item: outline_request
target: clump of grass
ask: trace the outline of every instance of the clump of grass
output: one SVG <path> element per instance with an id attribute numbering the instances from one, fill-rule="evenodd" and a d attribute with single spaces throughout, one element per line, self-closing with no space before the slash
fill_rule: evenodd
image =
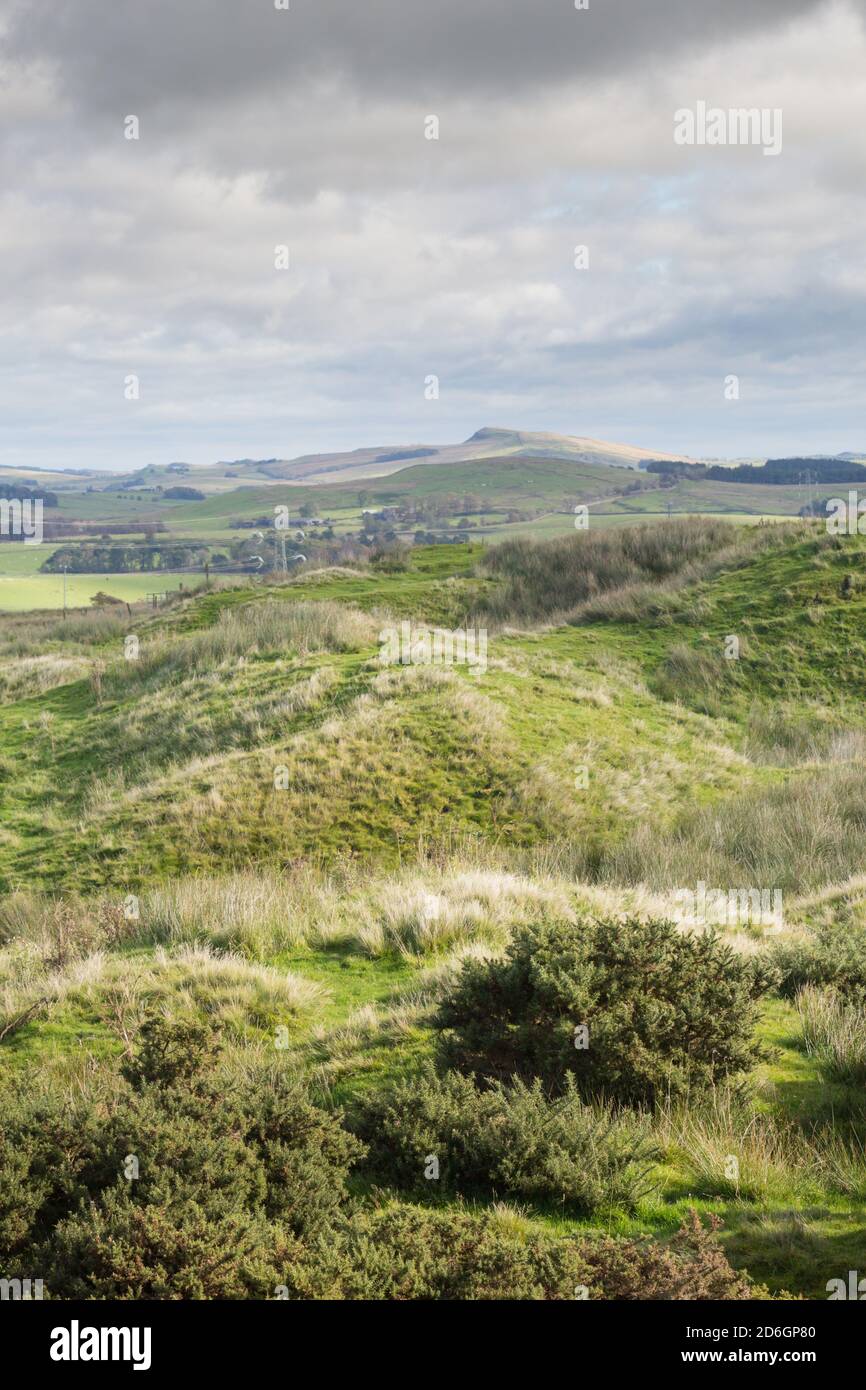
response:
<path id="1" fill-rule="evenodd" d="M 108 688 L 121 689 L 130 684 L 146 682 L 156 676 L 170 679 L 211 671 L 227 663 L 258 656 L 301 655 L 319 651 L 340 652 L 359 650 L 375 641 L 378 626 L 372 617 L 358 609 L 328 601 L 290 601 L 269 600 L 221 609 L 215 624 L 180 637 L 159 636 L 150 641 L 143 637 L 140 658 L 119 663 L 105 677 Z"/>
<path id="2" fill-rule="evenodd" d="M 0 900 L 0 942 L 27 944 L 46 969 L 61 968 L 99 948 L 112 945 L 130 936 L 130 925 L 125 916 L 123 905 L 119 899 L 95 898 L 90 901 L 74 896 L 53 899 L 42 895 L 19 892 Z"/>
<path id="3" fill-rule="evenodd" d="M 573 913 L 568 892 L 549 884 L 539 884 L 526 877 L 510 873 L 459 868 L 455 871 L 423 875 L 411 870 L 387 878 L 372 890 L 365 921 L 357 925 L 356 938 L 365 951 L 374 956 L 394 951 L 404 955 L 426 956 L 480 940 L 502 942 L 517 923 L 544 912 Z"/>
<path id="4" fill-rule="evenodd" d="M 260 959 L 299 944 L 304 940 L 309 924 L 305 914 L 298 914 L 297 907 L 304 887 L 296 880 L 294 885 L 280 874 L 248 870 L 218 878 L 199 876 L 174 880 L 149 891 L 142 896 L 140 938 L 167 944 L 208 943 L 218 948 L 239 951 L 249 958 Z"/>
<path id="5" fill-rule="evenodd" d="M 866 1079 L 866 1017 L 860 1008 L 844 1000 L 834 990 L 805 986 L 797 996 L 796 1003 L 800 1018 L 804 1045 L 809 1055 L 815 1057 L 825 1079 L 851 1086 L 862 1086 Z"/>
<path id="6" fill-rule="evenodd" d="M 443 868 L 430 865 L 372 877 L 358 868 L 327 874 L 305 864 L 288 871 L 249 870 L 217 878 L 198 876 L 170 881 L 143 894 L 137 940 L 167 944 L 202 943 L 236 951 L 252 959 L 264 959 L 303 944 L 353 943 L 372 957 L 393 953 L 408 956 L 429 956 L 478 939 L 502 942 L 513 925 L 539 912 L 552 911 L 567 915 L 571 910 L 571 893 L 567 886 L 521 874 L 463 866 L 459 861 Z"/>
<path id="7" fill-rule="evenodd" d="M 858 1202 L 866 1202 L 866 1144 L 856 1137 L 849 1138 L 837 1133 L 823 1131 L 815 1147 L 817 1165 L 822 1178 L 832 1190 Z"/>
<path id="8" fill-rule="evenodd" d="M 741 669 L 738 662 L 725 659 L 721 643 L 713 649 L 695 647 L 676 642 L 667 652 L 652 682 L 653 690 L 667 701 L 681 700 L 710 714 L 717 715 L 724 712 L 721 701 L 734 688 Z M 745 657 L 749 654 L 743 649 L 740 656 Z"/>
<path id="9" fill-rule="evenodd" d="M 605 854 L 598 875 L 607 882 L 639 884 L 664 892 L 672 885 L 693 885 L 700 880 L 717 887 L 748 886 L 799 893 L 848 878 L 852 866 L 866 860 L 866 768 L 837 764 L 748 790 L 687 813 L 670 829 L 640 824 Z"/>
<path id="10" fill-rule="evenodd" d="M 838 719 L 830 717 L 827 711 L 799 706 L 788 708 L 775 705 L 755 705 L 748 711 L 746 750 L 753 760 L 783 766 L 789 766 L 807 763 L 853 763 L 866 761 L 866 731 L 855 727 L 840 726 Z"/>
<path id="11" fill-rule="evenodd" d="M 82 679 L 90 671 L 89 663 L 83 658 L 52 653 L 37 655 L 8 660 L 0 671 L 0 699 L 9 701 L 27 698 L 44 693 L 59 686 Z"/>
<path id="12" fill-rule="evenodd" d="M 129 631 L 130 619 L 125 606 L 120 611 L 97 608 L 74 611 L 61 621 L 54 615 L 46 622 L 43 635 L 44 640 L 66 643 L 79 643 L 85 646 L 101 646 L 113 640 L 121 639 Z M 135 605 L 138 612 L 146 612 L 146 605 Z"/>
<path id="13" fill-rule="evenodd" d="M 483 569 L 502 583 L 485 601 L 485 610 L 500 620 L 523 620 L 565 613 L 603 593 L 646 582 L 658 583 L 737 540 L 733 527 L 722 521 L 692 518 L 621 529 L 586 532 L 539 542 L 524 537 L 492 547 L 482 559 Z"/>
<path id="14" fill-rule="evenodd" d="M 705 1096 L 661 1108 L 655 1118 L 655 1133 L 666 1148 L 676 1150 L 687 1167 L 696 1195 L 735 1198 L 758 1203 L 776 1197 L 790 1200 L 792 1193 L 805 1193 L 814 1164 L 814 1152 L 803 1136 L 773 1116 L 756 1110 L 741 1087 L 718 1086 Z"/>
<path id="15" fill-rule="evenodd" d="M 501 622 L 554 617 L 576 623 L 599 621 L 644 622 L 698 621 L 706 606 L 700 594 L 681 591 L 724 570 L 745 566 L 759 553 L 789 542 L 794 527 L 737 528 L 722 519 L 690 517 L 619 529 L 586 532 L 539 542 L 524 539 L 508 541 L 490 549 L 482 560 L 482 567 L 501 582 L 484 600 L 484 612 Z"/>

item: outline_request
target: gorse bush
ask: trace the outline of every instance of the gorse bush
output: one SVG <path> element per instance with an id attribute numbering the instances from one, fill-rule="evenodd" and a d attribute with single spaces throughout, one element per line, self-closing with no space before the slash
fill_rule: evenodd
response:
<path id="1" fill-rule="evenodd" d="M 313 1251 L 307 1246 L 299 1261 L 285 1270 L 284 1286 L 292 1298 L 423 1300 L 572 1300 L 576 1298 L 636 1300 L 746 1300 L 767 1294 L 731 1269 L 715 1237 L 717 1224 L 705 1230 L 696 1215 L 665 1245 L 646 1240 L 570 1236 L 557 1238 L 521 1229 L 521 1222 L 503 1211 L 478 1214 L 461 1209 L 433 1210 L 391 1203 L 374 1211 L 360 1211 Z"/>
<path id="2" fill-rule="evenodd" d="M 804 986 L 831 986 L 839 997 L 862 1008 L 866 1005 L 866 928 L 845 922 L 832 922 L 817 928 L 808 938 L 791 942 L 781 941 L 773 945 L 770 958 L 780 977 L 779 991 L 785 998 L 793 998 Z"/>
<path id="3" fill-rule="evenodd" d="M 377 1180 L 411 1191 L 493 1194 L 555 1200 L 587 1215 L 603 1207 L 633 1207 L 651 1187 L 650 1175 L 659 1154 L 643 1119 L 584 1105 L 569 1076 L 563 1096 L 547 1100 L 539 1081 L 480 1089 L 472 1079 L 451 1071 L 440 1077 L 430 1071 L 367 1100 L 353 1126 L 368 1146 L 367 1168 Z M 431 1156 L 438 1162 L 438 1181 L 428 1180 L 424 1171 Z"/>
<path id="4" fill-rule="evenodd" d="M 325 1112 L 280 1065 L 226 1074 L 202 1040 L 187 1033 L 198 1069 L 178 1069 L 183 1030 L 160 1020 L 149 1030 L 130 1083 L 102 1070 L 68 1093 L 8 1081 L 0 1094 L 0 1264 L 7 1278 L 26 1278 L 37 1269 L 54 1299 L 433 1298 L 640 1298 L 752 1296 L 748 1283 L 733 1273 L 709 1233 L 682 1233 L 667 1245 L 551 1236 L 533 1231 L 516 1211 L 422 1210 L 406 1205 L 361 1209 L 349 1202 L 347 1181 L 351 1168 L 364 1160 L 364 1144 L 343 1126 L 339 1112 Z M 630 1164 L 647 1162 L 640 1123 L 589 1113 L 572 1091 L 551 1106 L 536 1086 L 482 1093 L 464 1078 L 427 1078 L 414 1112 L 408 1086 L 379 1108 L 388 1134 L 378 1136 L 374 1163 L 409 1164 L 408 1145 L 452 1122 L 467 1165 L 492 1162 L 504 1188 L 533 1195 L 576 1192 L 589 1210 L 596 1192 L 630 1187 Z M 367 1120 L 373 1131 L 378 1117 L 371 1108 Z M 504 1133 L 485 1135 L 488 1124 Z"/>
<path id="5" fill-rule="evenodd" d="M 160 1271 L 177 1273 L 176 1296 L 233 1296 L 244 1281 L 229 1258 L 235 1249 L 239 1260 L 298 1237 L 312 1238 L 332 1224 L 346 1200 L 348 1172 L 364 1152 L 361 1143 L 342 1126 L 340 1113 L 320 1109 L 297 1080 L 278 1065 L 259 1071 L 254 1085 L 228 1089 L 224 1075 L 214 1065 L 210 1039 L 189 1026 L 152 1018 L 137 1056 L 126 1068 L 127 1085 L 116 1081 L 63 1100 L 50 1094 L 34 1098 L 14 1086 L 0 1096 L 0 1164 L 9 1177 L 0 1190 L 0 1264 L 5 1269 L 42 1269 L 53 1297 L 160 1296 Z M 211 1248 L 222 1262 L 223 1292 L 190 1293 L 197 1255 Z M 137 1240 L 154 1243 L 152 1269 L 142 1253 L 125 1269 L 117 1251 L 134 1248 Z M 227 1240 L 227 1230 L 263 1231 L 274 1228 L 251 1246 Z"/>
<path id="6" fill-rule="evenodd" d="M 55 1297 L 98 1300 L 211 1299 L 272 1298 L 287 1265 L 299 1256 L 300 1243 L 279 1227 L 247 1212 L 227 1211 L 217 1222 L 192 1202 L 175 1207 L 139 1204 L 128 1192 L 113 1188 L 100 1203 L 86 1203 L 59 1226 L 43 1255 L 48 1287 Z"/>
<path id="7" fill-rule="evenodd" d="M 286 1269 L 284 1282 L 292 1298 L 387 1300 L 572 1300 L 579 1286 L 589 1287 L 589 1269 L 575 1242 L 516 1231 L 494 1215 L 473 1213 L 461 1209 L 442 1211 L 392 1204 L 376 1210 L 358 1212 L 327 1242 L 322 1242 L 302 1260 Z"/>
<path id="8" fill-rule="evenodd" d="M 122 1073 L 136 1089 L 146 1084 L 174 1086 L 180 1082 L 190 1085 L 201 1077 L 205 1066 L 215 1055 L 219 1047 L 218 1039 L 206 1021 L 196 1019 L 176 1020 L 153 1014 L 142 1022 L 139 1032 L 139 1044 L 135 1053 L 122 1069 Z"/>
<path id="9" fill-rule="evenodd" d="M 768 990 L 773 976 L 761 963 L 739 956 L 715 935 L 682 933 L 669 921 L 631 918 L 538 923 L 516 930 L 504 960 L 466 961 L 452 991 L 442 1001 L 433 1022 L 441 1033 L 443 1060 L 463 1071 L 494 1080 L 538 1077 L 550 1089 L 563 1092 L 570 1075 L 583 1097 L 602 1095 L 616 1102 L 649 1106 L 662 1097 L 683 1095 L 749 1069 L 764 1055 L 753 1039 L 757 1000 Z"/>
<path id="10" fill-rule="evenodd" d="M 604 1298 L 617 1300 L 671 1301 L 676 1300 L 744 1300 L 767 1297 L 766 1290 L 733 1271 L 715 1237 L 721 1222 L 711 1215 L 709 1229 L 704 1227 L 699 1216 L 693 1211 L 673 1239 L 665 1246 L 645 1239 L 621 1240 L 610 1238 L 580 1242 L 580 1250 L 590 1273 L 590 1281 L 600 1286 Z"/>

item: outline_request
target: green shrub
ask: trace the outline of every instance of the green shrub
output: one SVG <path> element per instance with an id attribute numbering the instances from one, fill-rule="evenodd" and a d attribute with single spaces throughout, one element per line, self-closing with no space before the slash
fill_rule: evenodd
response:
<path id="1" fill-rule="evenodd" d="M 50 1294 L 57 1298 L 110 1299 L 226 1299 L 271 1298 L 347 1300 L 570 1300 L 575 1299 L 676 1300 L 742 1300 L 766 1295 L 730 1267 L 715 1238 L 715 1226 L 705 1231 L 696 1215 L 670 1242 L 604 1237 L 553 1236 L 529 1231 L 514 1213 L 473 1213 L 462 1208 L 437 1210 L 394 1204 L 358 1212 L 320 1240 L 302 1244 L 276 1225 L 238 1213 L 214 1223 L 193 1206 L 177 1208 L 137 1207 L 125 1193 L 112 1193 L 103 1206 L 88 1205 L 63 1222 L 40 1262 Z"/>
<path id="2" fill-rule="evenodd" d="M 122 1075 L 136 1088 L 146 1085 L 171 1086 L 179 1084 L 192 1085 L 215 1058 L 218 1051 L 218 1042 L 213 1030 L 207 1023 L 193 1019 L 172 1019 L 160 1014 L 152 1014 L 144 1020 L 139 1030 L 139 1044 L 133 1056 L 122 1068 Z"/>
<path id="3" fill-rule="evenodd" d="M 84 1172 L 100 1149 L 104 1113 L 100 1118 L 95 1107 L 102 1101 L 99 1095 L 70 1100 L 54 1094 L 29 1096 L 25 1091 L 10 1087 L 0 1097 L 0 1259 L 4 1265 L 47 1235 L 56 1223 L 89 1195 Z"/>
<path id="4" fill-rule="evenodd" d="M 238 1102 L 245 1142 L 254 1148 L 264 1185 L 262 1207 L 265 1213 L 293 1231 L 309 1234 L 328 1226 L 346 1198 L 346 1184 L 351 1168 L 365 1155 L 364 1145 L 342 1125 L 342 1111 L 326 1111 L 311 1100 L 303 1084 L 278 1065 L 256 1075 L 256 1088 L 243 1095 Z"/>
<path id="5" fill-rule="evenodd" d="M 534 1234 L 528 1236 L 493 1214 L 475 1214 L 462 1209 L 436 1210 L 393 1204 L 371 1211 L 358 1212 L 341 1230 L 336 1239 L 306 1250 L 299 1263 L 286 1268 L 283 1280 L 292 1298 L 363 1300 L 562 1300 L 575 1298 L 581 1288 L 589 1288 L 588 1269 L 577 1246 L 566 1240 Z"/>
<path id="6" fill-rule="evenodd" d="M 282 1280 L 291 1298 L 406 1300 L 557 1300 L 588 1299 L 673 1300 L 744 1300 L 766 1294 L 733 1271 L 715 1239 L 715 1225 L 707 1232 L 696 1217 L 665 1245 L 646 1239 L 557 1237 L 528 1232 L 508 1213 L 471 1213 L 461 1208 L 446 1210 L 391 1204 L 375 1210 L 356 1213 L 331 1241 L 316 1248 L 306 1247 L 298 1262 L 287 1267 Z"/>
<path id="7" fill-rule="evenodd" d="M 776 943 L 771 953 L 771 960 L 780 977 L 779 991 L 785 998 L 793 998 L 805 986 L 831 987 L 843 998 L 862 1007 L 866 1004 L 866 929 L 843 921 L 820 926 L 809 939 L 801 941 Z"/>
<path id="8" fill-rule="evenodd" d="M 582 1241 L 579 1248 L 589 1272 L 589 1281 L 600 1286 L 604 1298 L 614 1300 L 669 1301 L 690 1300 L 744 1300 L 769 1297 L 765 1288 L 754 1285 L 730 1266 L 716 1238 L 721 1222 L 711 1215 L 709 1229 L 705 1228 L 696 1212 L 692 1212 L 674 1238 L 667 1245 L 644 1238 L 624 1240 L 609 1237 Z"/>
<path id="9" fill-rule="evenodd" d="M 753 1040 L 757 1001 L 767 990 L 773 976 L 759 964 L 740 956 L 713 934 L 684 934 L 671 921 L 631 919 L 541 923 L 517 929 L 504 960 L 465 962 L 452 992 L 442 1001 L 433 1023 L 441 1031 L 443 1060 L 463 1071 L 494 1080 L 538 1077 L 549 1089 L 562 1092 L 570 1074 L 584 1098 L 601 1095 L 620 1103 L 650 1105 L 663 1096 L 678 1096 L 711 1084 L 722 1077 L 746 1071 L 765 1054 Z"/>
<path id="10" fill-rule="evenodd" d="M 377 1180 L 409 1191 L 470 1194 L 476 1192 L 559 1201 L 586 1215 L 611 1205 L 632 1208 L 649 1188 L 649 1176 L 659 1155 L 643 1119 L 584 1105 L 568 1076 L 564 1095 L 549 1101 L 538 1082 L 479 1088 L 473 1079 L 452 1071 L 440 1077 L 429 1071 L 368 1100 L 355 1124 L 369 1148 L 368 1167 Z M 431 1156 L 438 1162 L 438 1179 L 428 1179 L 424 1173 Z"/>
<path id="11" fill-rule="evenodd" d="M 215 1221 L 194 1204 L 139 1206 L 129 1193 L 114 1190 L 101 1203 L 90 1203 L 61 1223 L 41 1255 L 38 1267 L 46 1271 L 45 1282 L 52 1298 L 145 1300 L 162 1299 L 238 1299 L 271 1297 L 285 1263 L 298 1256 L 298 1243 L 258 1216 L 243 1212 L 228 1212 Z"/>
<path id="12" fill-rule="evenodd" d="M 147 1084 L 134 1091 L 126 1088 L 95 1106 L 91 1095 L 69 1104 L 51 1097 L 31 1101 L 24 1095 L 6 1095 L 0 1104 L 0 1160 L 5 1176 L 0 1188 L 0 1256 L 8 1262 L 51 1242 L 53 1231 L 85 1208 L 94 1208 L 91 1224 L 96 1231 L 109 1208 L 116 1214 L 120 1197 L 134 1209 L 194 1210 L 200 1224 L 244 1217 L 248 1222 L 277 1220 L 286 1233 L 312 1236 L 329 1227 L 345 1202 L 348 1173 L 365 1149 L 342 1125 L 340 1112 L 328 1112 L 315 1105 L 301 1084 L 281 1067 L 258 1075 L 259 1087 L 236 1094 L 227 1093 L 221 1075 L 195 1078 L 195 1086 Z"/>

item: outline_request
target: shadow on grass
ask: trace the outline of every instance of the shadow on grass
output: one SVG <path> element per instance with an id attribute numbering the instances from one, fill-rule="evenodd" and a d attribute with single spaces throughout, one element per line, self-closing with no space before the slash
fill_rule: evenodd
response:
<path id="1" fill-rule="evenodd" d="M 751 1214 L 738 1209 L 731 1209 L 725 1213 L 721 1240 L 729 1260 L 737 1269 L 747 1269 L 750 1275 L 776 1293 L 784 1290 L 811 1299 L 827 1299 L 827 1281 L 840 1278 L 847 1282 L 849 1269 L 860 1270 L 860 1276 L 866 1274 L 866 1208 L 832 1210 L 823 1206 Z"/>

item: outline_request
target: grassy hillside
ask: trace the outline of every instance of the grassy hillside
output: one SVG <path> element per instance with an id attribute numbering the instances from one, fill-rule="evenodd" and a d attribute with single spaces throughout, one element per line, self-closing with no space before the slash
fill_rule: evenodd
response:
<path id="1" fill-rule="evenodd" d="M 731 1264 L 778 1290 L 822 1296 L 826 1280 L 857 1266 L 866 1226 L 866 1131 L 860 1100 L 866 1043 L 844 1001 L 866 981 L 864 622 L 866 615 L 866 542 L 858 537 L 835 540 L 807 523 L 742 531 L 719 523 L 663 522 L 650 533 L 593 533 L 483 556 L 479 548 L 419 548 L 401 573 L 326 571 L 287 583 L 223 588 L 182 600 L 160 614 L 5 617 L 1 622 L 0 1057 L 7 1082 L 74 1091 L 89 1066 L 101 1087 L 115 1087 L 153 1013 L 205 1021 L 222 1044 L 221 1068 L 270 1069 L 307 1080 L 326 1109 L 356 1110 L 436 1057 L 435 1011 L 464 960 L 498 958 L 527 923 L 669 918 L 683 888 L 780 890 L 783 922 L 728 924 L 723 933 L 739 958 L 772 963 L 772 987 L 761 1000 L 755 1032 L 766 1050 L 748 1077 L 644 1117 L 648 1158 L 639 1189 L 592 1206 L 541 1185 L 471 1190 L 476 1212 L 493 1211 L 518 1245 L 600 1231 L 669 1239 L 693 1209 L 723 1218 L 722 1245 Z M 402 623 L 487 628 L 487 668 L 380 662 L 380 633 Z M 457 1197 L 422 1185 L 419 1211 L 463 1212 Z M 352 1189 L 366 1200 L 375 1174 L 360 1162 Z M 396 1179 L 389 1186 L 404 1215 L 417 1208 Z"/>

